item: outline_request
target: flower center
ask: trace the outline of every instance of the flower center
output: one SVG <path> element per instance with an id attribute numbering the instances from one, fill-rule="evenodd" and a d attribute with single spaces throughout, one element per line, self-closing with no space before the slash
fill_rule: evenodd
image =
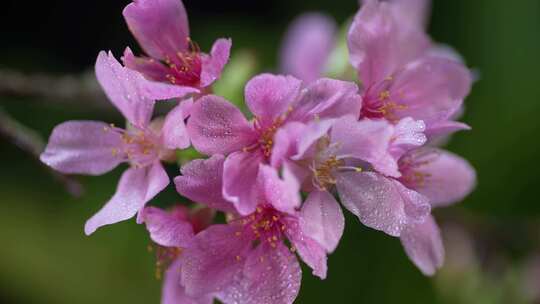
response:
<path id="1" fill-rule="evenodd" d="M 116 132 L 121 134 L 122 142 L 122 146 L 118 148 L 113 148 L 111 152 L 115 156 L 119 154 L 125 155 L 128 161 L 129 161 L 136 167 L 144 167 L 153 163 L 155 159 L 159 158 L 160 149 L 158 145 L 156 144 L 158 140 L 155 135 L 147 131 L 136 129 L 134 126 L 132 130 L 126 130 L 118 128 L 111 124 L 110 127 L 103 128 L 105 132 Z"/>
<path id="2" fill-rule="evenodd" d="M 243 151 L 248 152 L 260 151 L 264 157 L 268 160 L 271 156 L 274 143 L 274 137 L 277 132 L 281 126 L 283 126 L 289 114 L 292 112 L 293 108 L 291 106 L 287 111 L 280 116 L 274 119 L 270 125 L 265 125 L 260 118 L 255 118 L 253 123 L 255 130 L 259 133 L 258 141 L 252 145 L 244 148 Z"/>
<path id="3" fill-rule="evenodd" d="M 166 77 L 172 84 L 196 87 L 200 84 L 200 80 L 202 69 L 202 59 L 200 50 L 197 44 L 193 42 L 190 38 L 187 38 L 190 45 L 189 50 L 181 52 L 177 52 L 176 56 L 172 58 L 166 58 L 165 63 L 168 67 L 169 71 Z"/>
<path id="4" fill-rule="evenodd" d="M 416 151 L 403 156 L 398 163 L 400 171 L 402 175 L 399 179 L 406 187 L 413 189 L 417 189 L 423 187 L 431 176 L 431 174 L 421 171 L 422 167 L 429 164 L 433 161 L 438 157 L 438 153 L 435 151 L 424 149 Z"/>
<path id="5" fill-rule="evenodd" d="M 288 224 L 287 223 L 286 215 L 276 210 L 271 205 L 262 205 L 257 207 L 256 211 L 250 215 L 240 219 L 240 222 L 243 227 L 243 231 L 236 232 L 237 236 L 240 236 L 244 233 L 248 234 L 253 241 L 255 246 L 256 245 L 264 243 L 268 243 L 272 248 L 276 248 L 277 244 L 282 241 L 284 232 L 287 228 Z"/>
<path id="6" fill-rule="evenodd" d="M 338 159 L 335 155 L 331 155 L 331 156 L 321 163 L 320 163 L 312 168 L 313 176 L 313 183 L 319 190 L 324 191 L 328 190 L 332 186 L 336 184 L 336 179 L 334 174 L 336 169 L 344 165 L 344 160 Z"/>
<path id="7" fill-rule="evenodd" d="M 402 104 L 398 99 L 403 98 L 403 93 L 396 94 L 391 92 L 390 88 L 393 82 L 394 78 L 390 76 L 380 83 L 368 88 L 365 95 L 366 97 L 363 104 L 361 112 L 361 118 L 365 117 L 368 118 L 385 118 L 391 121 L 395 121 L 399 120 L 398 116 L 396 112 L 407 109 L 407 105 Z"/>

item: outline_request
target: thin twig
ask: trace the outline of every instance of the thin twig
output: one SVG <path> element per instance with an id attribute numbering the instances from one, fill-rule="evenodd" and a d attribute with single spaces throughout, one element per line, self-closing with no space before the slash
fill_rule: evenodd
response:
<path id="1" fill-rule="evenodd" d="M 79 106 L 83 103 L 87 106 L 98 108 L 110 108 L 111 106 L 98 84 L 93 71 L 86 72 L 79 75 L 71 75 L 55 76 L 41 73 L 33 74 L 26 74 L 19 71 L 8 69 L 0 69 L 0 96 L 13 97 L 31 97 L 33 101 L 47 102 L 51 101 L 68 105 Z"/>
<path id="2" fill-rule="evenodd" d="M 72 178 L 53 170 L 45 165 L 39 160 L 39 156 L 45 147 L 45 143 L 41 137 L 33 130 L 23 125 L 14 119 L 0 107 L 0 136 L 2 136 L 22 150 L 26 152 L 52 175 L 57 180 L 63 184 L 67 191 L 74 196 L 80 196 L 83 191 L 82 185 Z"/>

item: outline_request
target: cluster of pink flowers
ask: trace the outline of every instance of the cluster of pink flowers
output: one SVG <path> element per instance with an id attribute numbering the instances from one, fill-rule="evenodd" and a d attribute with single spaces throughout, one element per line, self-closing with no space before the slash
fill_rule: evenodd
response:
<path id="1" fill-rule="evenodd" d="M 432 208 L 446 206 L 464 198 L 475 186 L 475 172 L 465 160 L 436 146 L 440 139 L 469 126 L 454 120 L 462 113 L 462 104 L 471 87 L 471 73 L 454 52 L 431 41 L 424 28 L 429 3 L 425 0 L 364 0 L 347 33 L 351 65 L 358 73 L 359 83 L 320 77 L 336 42 L 334 25 L 321 15 L 309 15 L 300 19 L 289 32 L 283 51 L 283 69 L 288 75 L 260 74 L 245 85 L 245 101 L 252 116 L 248 118 L 230 102 L 212 93 L 212 84 L 218 79 L 229 58 L 231 39 L 217 39 L 209 54 L 203 53 L 190 38 L 186 11 L 180 0 L 134 0 L 123 12 L 126 22 L 148 57 L 135 57 L 128 47 L 119 63 L 111 53 L 100 52 L 96 64 L 96 76 L 109 99 L 128 121 L 125 129 L 101 122 L 71 120 L 56 127 L 41 158 L 44 163 L 64 173 L 101 175 L 125 161 L 130 165 L 120 179 L 116 192 L 105 206 L 87 221 L 84 232 L 91 234 L 100 227 L 137 217 L 137 222 L 145 224 L 152 240 L 160 247 L 160 258 L 169 262 L 164 282 L 162 303 L 212 303 L 214 298 L 226 303 L 293 303 L 300 289 L 301 270 L 297 256 L 323 280 L 327 274 L 327 256 L 338 246 L 345 224 L 342 206 L 356 216 L 362 224 L 399 238 L 412 262 L 426 275 L 433 275 L 443 262 L 444 251 L 438 227 L 431 214 Z M 195 203 L 192 209 L 179 205 L 168 211 L 145 205 L 171 183 L 162 163 L 175 162 L 176 154 L 191 146 L 207 157 L 182 165 L 180 175 L 173 180 L 179 194 Z M 178 104 L 163 118 L 153 118 L 154 105 L 157 100 L 172 100 Z M 225 213 L 225 224 L 212 224 L 215 211 Z"/>

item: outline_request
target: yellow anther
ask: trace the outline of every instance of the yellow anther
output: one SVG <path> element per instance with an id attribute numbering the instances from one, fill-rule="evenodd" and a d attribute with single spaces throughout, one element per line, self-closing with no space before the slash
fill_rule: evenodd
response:
<path id="1" fill-rule="evenodd" d="M 379 95 L 379 99 L 381 100 L 385 100 L 390 98 L 390 92 L 387 90 L 380 92 Z"/>

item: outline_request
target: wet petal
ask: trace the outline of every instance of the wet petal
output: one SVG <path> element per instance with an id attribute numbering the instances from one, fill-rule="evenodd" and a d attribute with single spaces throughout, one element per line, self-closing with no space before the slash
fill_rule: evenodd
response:
<path id="1" fill-rule="evenodd" d="M 159 245 L 167 247 L 178 247 L 182 248 L 188 246 L 192 240 L 194 233 L 192 226 L 189 221 L 176 215 L 174 212 L 167 212 L 158 208 L 152 207 L 145 207 L 141 216 L 144 222 L 152 240 Z"/>
<path id="2" fill-rule="evenodd" d="M 338 120 L 332 128 L 331 135 L 331 141 L 339 146 L 339 157 L 344 158 L 355 158 L 369 163 L 379 172 L 389 176 L 399 177 L 400 175 L 398 168 L 397 161 L 390 153 L 390 146 L 394 131 L 393 126 L 384 120 L 373 120 L 365 119 L 358 121 L 354 116 L 347 116 Z"/>
<path id="3" fill-rule="evenodd" d="M 223 195 L 228 201 L 232 202 L 238 212 L 242 215 L 247 215 L 254 212 L 258 203 L 258 192 L 257 179 L 259 172 L 259 166 L 262 162 L 261 156 L 252 153 L 236 152 L 227 157 L 224 164 L 224 174 Z"/>
<path id="4" fill-rule="evenodd" d="M 258 246 L 248 257 L 245 263 L 243 274 L 233 281 L 231 286 L 224 292 L 218 296 L 225 303 L 248 304 L 254 303 L 261 304 L 292 304 L 296 298 L 300 289 L 301 275 L 301 271 L 300 266 L 296 258 L 281 242 L 275 249 L 265 245 Z"/>
<path id="5" fill-rule="evenodd" d="M 166 75 L 170 74 L 169 68 L 160 62 L 152 58 L 144 57 L 136 57 L 133 53 L 129 47 L 125 49 L 125 50 L 123 55 L 121 59 L 124 65 L 128 68 L 139 72 L 145 77 L 150 80 L 161 82 L 169 82 Z"/>
<path id="6" fill-rule="evenodd" d="M 190 141 L 186 126 L 184 121 L 188 115 L 185 111 L 185 107 L 184 103 L 190 104 L 193 101 L 189 100 L 187 101 L 183 101 L 177 106 L 169 112 L 165 118 L 165 120 L 161 130 L 161 139 L 164 146 L 165 147 L 172 150 L 177 149 L 187 149 L 190 145 Z"/>
<path id="7" fill-rule="evenodd" d="M 129 122 L 140 128 L 147 126 L 151 118 L 154 106 L 155 100 L 163 100 L 182 96 L 191 91 L 196 93 L 197 89 L 187 89 L 183 87 L 154 82 L 146 80 L 140 73 L 124 67 L 118 62 L 110 52 L 108 54 L 102 51 L 98 56 L 95 68 L 97 79 L 111 102 L 119 109 Z"/>
<path id="8" fill-rule="evenodd" d="M 219 292 L 232 285 L 234 278 L 242 273 L 246 259 L 247 253 L 252 244 L 241 232 L 241 227 L 233 225 L 214 225 L 196 235 L 191 246 L 184 251 L 183 258 L 182 283 L 185 287 L 187 293 L 192 296 L 201 296 L 207 294 Z"/>
<path id="9" fill-rule="evenodd" d="M 374 229 L 379 230 L 393 236 L 399 236 L 405 227 L 413 223 L 422 222 L 430 211 L 430 206 L 427 198 L 411 190 L 406 189 L 398 182 L 378 174 L 369 172 L 363 173 L 352 173 L 343 173 L 338 176 L 337 188 L 343 205 L 351 212 L 356 215 L 363 224 Z"/>
<path id="10" fill-rule="evenodd" d="M 266 202 L 272 205 L 276 209 L 283 212 L 292 214 L 301 203 L 300 190 L 300 185 L 296 178 L 287 169 L 283 170 L 283 180 L 279 177 L 278 172 L 275 168 L 261 164 L 258 171 L 258 180 L 259 186 L 263 192 Z"/>
<path id="11" fill-rule="evenodd" d="M 237 151 L 252 144 L 256 138 L 254 131 L 249 123 L 241 112 L 233 105 L 221 97 L 212 95 L 201 97 L 192 107 L 191 112 L 191 116 L 188 122 L 188 131 L 192 141 L 193 146 L 199 151 L 208 155 L 217 154 L 228 154 L 232 152 Z"/>
<path id="12" fill-rule="evenodd" d="M 161 164 L 157 162 L 154 165 L 143 168 L 131 168 L 125 171 L 120 179 L 117 190 L 109 202 L 106 203 L 104 207 L 88 220 L 85 225 L 85 233 L 89 235 L 102 226 L 112 224 L 129 219 L 142 209 L 147 202 L 168 185 L 169 179 L 164 169 Z"/>
<path id="13" fill-rule="evenodd" d="M 198 298 L 194 298 L 187 295 L 184 288 L 180 283 L 181 281 L 181 270 L 182 260 L 178 258 L 174 263 L 170 265 L 165 274 L 163 284 L 161 304 L 212 304 L 213 300 L 211 296 L 203 296 Z"/>
<path id="14" fill-rule="evenodd" d="M 245 88 L 245 93 L 246 103 L 251 112 L 257 117 L 263 128 L 272 125 L 277 118 L 287 113 L 287 112 L 297 99 L 300 92 L 302 82 L 291 76 L 283 76 L 268 74 L 261 74 L 251 79 L 247 84 Z"/>
<path id="15" fill-rule="evenodd" d="M 223 39 L 219 39 L 215 42 L 209 55 L 203 55 L 202 60 L 201 87 L 206 87 L 210 85 L 219 78 L 224 67 L 227 63 L 229 59 L 230 55 L 230 50 L 233 42 L 229 39 L 225 39 L 221 38 Z"/>
<path id="16" fill-rule="evenodd" d="M 393 137 L 391 144 L 390 150 L 393 157 L 397 160 L 407 152 L 413 149 L 420 147 L 426 143 L 427 139 L 424 133 L 426 127 L 424 122 L 420 120 L 415 120 L 409 117 L 402 119 L 395 125 Z"/>
<path id="17" fill-rule="evenodd" d="M 393 4 L 377 1 L 366 1 L 355 18 L 348 34 L 348 41 L 351 63 L 359 72 L 361 81 L 366 88 L 391 76 L 404 64 L 419 57 L 431 45 L 428 37 L 423 33 L 423 29 L 415 28 L 400 24 L 400 20 L 395 18 Z"/>
<path id="18" fill-rule="evenodd" d="M 397 118 L 411 117 L 417 120 L 422 120 L 426 123 L 428 131 L 432 124 L 436 123 L 442 120 L 444 121 L 451 117 L 461 105 L 464 99 L 469 93 L 472 82 L 472 77 L 470 71 L 461 63 L 442 58 L 426 57 L 406 65 L 403 70 L 396 75 L 390 89 L 390 99 L 406 107 L 394 112 Z"/>
<path id="19" fill-rule="evenodd" d="M 177 191 L 182 195 L 195 202 L 203 204 L 211 208 L 226 212 L 235 212 L 234 206 L 223 198 L 222 192 L 223 176 L 223 164 L 225 158 L 221 155 L 213 155 L 210 159 L 204 160 L 194 160 L 187 164 L 181 167 L 181 171 L 182 175 L 174 179 Z"/>
<path id="20" fill-rule="evenodd" d="M 79 174 L 100 175 L 113 169 L 120 163 L 125 160 L 125 155 L 121 153 L 122 143 L 121 135 L 117 132 L 113 132 L 108 124 L 100 122 L 86 121 L 68 121 L 55 127 L 51 135 L 47 146 L 44 151 L 40 156 L 41 161 L 54 169 L 64 173 L 73 174 Z"/>
<path id="21" fill-rule="evenodd" d="M 302 206 L 300 223 L 302 231 L 307 235 L 323 246 L 327 252 L 333 252 L 337 246 L 340 240 L 344 230 L 345 220 L 341 208 L 333 196 L 326 191 L 312 191 Z"/>
<path id="22" fill-rule="evenodd" d="M 281 72 L 292 75 L 307 83 L 317 80 L 322 74 L 331 53 L 335 45 L 335 35 L 337 28 L 335 21 L 325 15 L 317 13 L 307 13 L 295 19 L 285 36 L 281 53 Z"/>
<path id="23" fill-rule="evenodd" d="M 430 202 L 433 207 L 443 207 L 462 200 L 473 190 L 476 184 L 476 173 L 473 167 L 464 159 L 450 152 L 441 150 L 436 150 L 436 157 L 424 162 L 415 168 L 415 171 L 425 176 L 422 182 L 415 187 L 415 190 L 429 198 Z"/>
<path id="24" fill-rule="evenodd" d="M 294 249 L 305 263 L 313 270 L 313 274 L 324 280 L 327 275 L 327 257 L 325 248 L 319 243 L 305 234 L 297 221 L 293 222 L 291 221 L 286 224 L 286 228 L 285 232 Z"/>
<path id="25" fill-rule="evenodd" d="M 146 53 L 156 59 L 163 60 L 176 56 L 177 52 L 186 50 L 188 46 L 189 28 L 187 14 L 181 0 L 135 0 L 124 8 L 123 15 L 130 30 Z"/>
<path id="26" fill-rule="evenodd" d="M 339 118 L 345 115 L 355 115 L 359 117 L 362 100 L 358 92 L 358 88 L 355 83 L 325 78 L 322 78 L 310 84 L 303 90 L 300 98 L 294 107 L 294 110 L 290 116 L 289 120 L 308 122 L 314 119 L 326 119 Z"/>
<path id="27" fill-rule="evenodd" d="M 426 275 L 430 276 L 435 274 L 436 270 L 442 266 L 444 262 L 444 248 L 439 229 L 435 221 L 432 216 L 428 216 L 423 223 L 412 224 L 406 227 L 402 232 L 400 238 L 402 244 L 407 254 L 413 263 Z"/>

